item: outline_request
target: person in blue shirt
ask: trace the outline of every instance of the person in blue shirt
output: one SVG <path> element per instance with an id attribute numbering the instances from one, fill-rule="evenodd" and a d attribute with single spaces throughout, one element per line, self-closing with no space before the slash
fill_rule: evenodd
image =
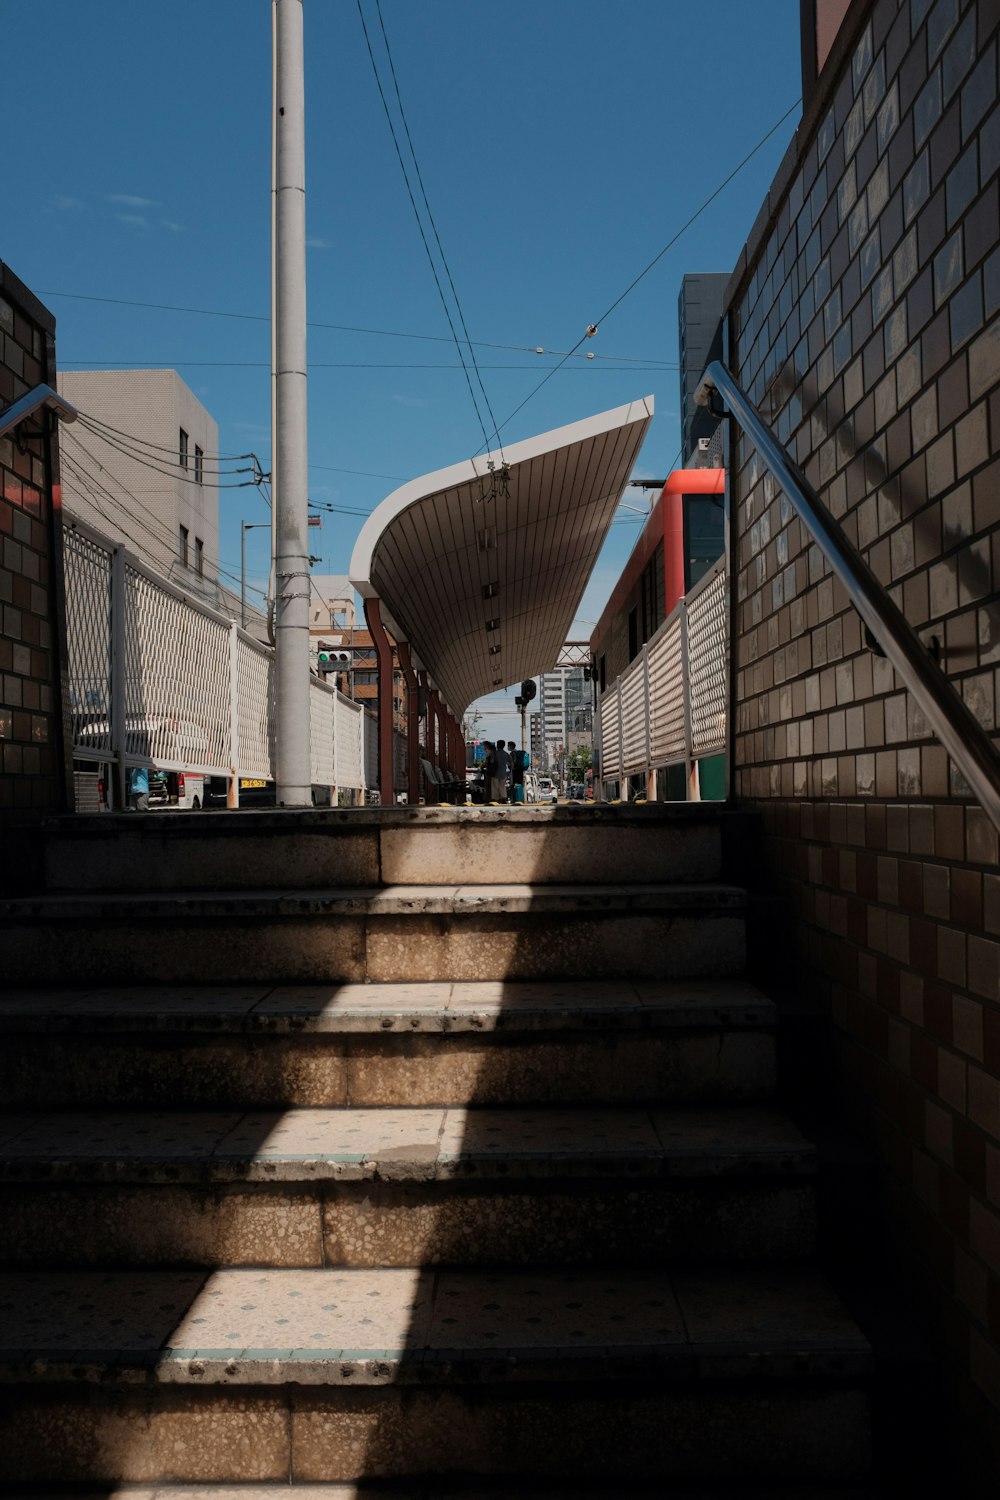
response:
<path id="1" fill-rule="evenodd" d="M 147 768 L 143 766 L 137 766 L 132 768 L 129 779 L 129 807 L 135 811 L 149 811 L 149 774 Z"/>

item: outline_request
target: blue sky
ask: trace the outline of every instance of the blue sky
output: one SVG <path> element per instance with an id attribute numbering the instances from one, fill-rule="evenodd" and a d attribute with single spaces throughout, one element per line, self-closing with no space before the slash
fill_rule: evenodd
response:
<path id="1" fill-rule="evenodd" d="M 796 110 L 733 182 L 605 321 L 586 348 L 602 358 L 570 360 L 536 395 L 530 395 L 555 360 L 526 350 L 568 351 L 799 96 L 798 0 L 615 0 L 381 0 L 381 9 L 416 155 L 493 411 L 509 442 L 653 393 L 657 412 L 637 473 L 665 475 L 679 450 L 676 300 L 683 273 L 731 268 L 798 119 Z M 44 61 L 9 71 L 6 94 L 7 144 L 17 163 L 18 209 L 4 214 L 0 256 L 56 314 L 58 358 L 63 368 L 173 366 L 218 420 L 223 453 L 253 451 L 269 466 L 270 5 L 267 0 L 45 0 L 1 0 L 5 56 L 38 58 L 40 9 L 44 9 Z M 356 0 L 305 0 L 310 499 L 366 514 L 400 482 L 470 456 L 483 436 L 434 285 L 375 84 Z M 623 509 L 592 577 L 575 634 L 588 635 L 634 543 L 639 517 Z M 221 565 L 239 575 L 240 520 L 264 521 L 267 508 L 252 488 L 220 493 Z M 346 572 L 362 514 L 324 513 L 323 530 L 309 533 L 323 572 Z M 514 734 L 513 691 L 484 701 L 483 732 Z M 394 98 L 374 0 L 361 3 L 389 97 Z M 267 543 L 264 531 L 247 533 L 250 576 L 262 583 Z"/>

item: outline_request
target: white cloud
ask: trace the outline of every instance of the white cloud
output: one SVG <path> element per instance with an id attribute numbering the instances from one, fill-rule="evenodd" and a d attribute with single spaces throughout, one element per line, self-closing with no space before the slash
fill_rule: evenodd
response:
<path id="1" fill-rule="evenodd" d="M 167 220 L 160 220 L 160 226 L 168 230 L 168 231 L 176 233 L 183 232 L 183 226 L 173 221 Z"/>
<path id="2" fill-rule="evenodd" d="M 137 214 L 119 214 L 115 216 L 121 222 L 135 227 L 144 228 L 148 228 L 148 221 L 145 216 Z"/>
<path id="3" fill-rule="evenodd" d="M 405 407 L 414 408 L 427 408 L 432 404 L 428 401 L 420 398 L 406 396 L 398 394 L 394 394 L 392 399 L 399 404 Z"/>
<path id="4" fill-rule="evenodd" d="M 76 197 L 67 195 L 54 195 L 47 200 L 47 206 L 50 210 L 62 212 L 80 212 L 86 207 L 83 201 Z"/>
<path id="5" fill-rule="evenodd" d="M 126 194 L 107 194 L 105 198 L 108 202 L 135 209 L 145 208 L 156 206 L 156 201 L 145 197 Z"/>
<path id="6" fill-rule="evenodd" d="M 307 236 L 306 241 L 307 248 L 324 250 L 334 248 L 334 243 L 320 237 L 312 236 Z"/>

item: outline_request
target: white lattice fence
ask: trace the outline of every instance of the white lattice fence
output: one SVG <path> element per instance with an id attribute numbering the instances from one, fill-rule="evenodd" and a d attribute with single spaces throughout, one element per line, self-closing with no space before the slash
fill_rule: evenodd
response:
<path id="1" fill-rule="evenodd" d="M 65 535 L 68 655 L 75 757 L 93 761 L 115 760 L 122 770 L 134 764 L 244 778 L 274 780 L 274 653 L 238 629 L 230 620 L 187 596 L 143 566 L 120 546 L 77 522 Z M 310 694 L 313 782 L 360 790 L 365 786 L 361 707 L 322 684 L 313 681 Z"/>
<path id="2" fill-rule="evenodd" d="M 75 739 L 80 740 L 83 729 L 88 731 L 86 742 L 81 748 L 82 757 L 107 757 L 111 749 L 110 711 L 112 690 L 111 596 L 112 582 L 111 554 L 107 548 L 76 530 L 66 530 L 64 541 L 66 584 L 67 633 L 69 642 L 69 692 Z"/>

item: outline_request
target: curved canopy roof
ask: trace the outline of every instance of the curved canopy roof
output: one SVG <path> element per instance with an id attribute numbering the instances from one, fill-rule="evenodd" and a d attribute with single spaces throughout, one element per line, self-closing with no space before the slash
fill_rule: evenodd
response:
<path id="1" fill-rule="evenodd" d="M 408 482 L 388 496 L 365 521 L 352 556 L 349 578 L 362 597 L 379 597 L 385 625 L 397 639 L 406 640 L 456 717 L 477 697 L 554 667 L 653 415 L 653 398 L 646 398 Z"/>

